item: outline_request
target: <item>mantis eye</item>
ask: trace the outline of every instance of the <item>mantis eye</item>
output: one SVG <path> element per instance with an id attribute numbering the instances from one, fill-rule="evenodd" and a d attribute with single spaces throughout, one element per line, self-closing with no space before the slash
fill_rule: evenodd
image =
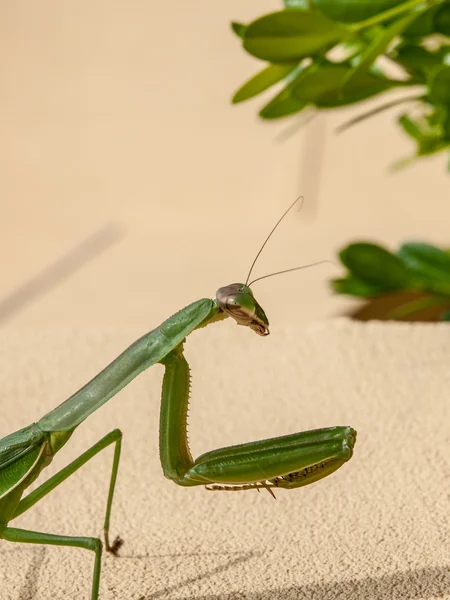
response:
<path id="1" fill-rule="evenodd" d="M 248 295 L 244 293 L 239 294 L 229 295 L 226 300 L 226 308 L 229 313 L 237 320 L 241 319 L 247 322 L 253 318 L 255 314 L 256 310 L 255 304 L 253 298 Z"/>
<path id="2" fill-rule="evenodd" d="M 230 315 L 239 325 L 248 326 L 259 335 L 264 336 L 269 334 L 268 321 L 266 316 L 263 310 L 254 297 L 250 288 L 243 284 L 231 284 L 231 285 L 223 287 L 218 290 L 216 295 L 217 301 L 222 310 Z"/>

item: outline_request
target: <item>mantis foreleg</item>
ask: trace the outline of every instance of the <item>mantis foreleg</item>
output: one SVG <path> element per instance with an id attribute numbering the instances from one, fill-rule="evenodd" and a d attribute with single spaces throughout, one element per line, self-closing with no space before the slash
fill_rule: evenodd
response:
<path id="1" fill-rule="evenodd" d="M 160 447 L 160 459 L 164 474 L 168 478 L 181 485 L 193 485 L 185 480 L 185 475 L 194 464 L 188 444 L 187 435 L 187 415 L 190 386 L 190 371 L 189 366 L 183 354 L 183 345 L 182 343 L 162 361 L 166 369 L 163 380 L 160 419 L 159 441 Z"/>
<path id="2" fill-rule="evenodd" d="M 163 382 L 160 424 L 160 458 L 165 476 L 182 486 L 211 485 L 213 490 L 232 489 L 241 490 L 276 487 L 289 489 L 303 486 L 323 478 L 335 471 L 352 456 L 356 433 L 351 427 L 333 427 L 297 433 L 290 435 L 222 448 L 204 454 L 194 461 L 190 453 L 186 432 L 190 382 L 189 366 L 183 354 L 182 343 L 162 361 L 166 369 Z"/>

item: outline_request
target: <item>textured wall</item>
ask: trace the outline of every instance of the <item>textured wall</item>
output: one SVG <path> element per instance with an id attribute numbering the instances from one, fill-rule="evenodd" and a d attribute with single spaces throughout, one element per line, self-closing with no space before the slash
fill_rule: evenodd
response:
<path id="1" fill-rule="evenodd" d="M 450 535 L 449 466 L 449 336 L 445 325 L 359 324 L 338 320 L 306 327 L 273 328 L 272 335 L 264 340 L 228 321 L 192 335 L 185 349 L 194 374 L 189 437 L 194 457 L 212 448 L 324 426 L 352 424 L 359 432 L 353 459 L 330 477 L 303 489 L 278 492 L 276 502 L 265 492 L 212 493 L 200 488 L 179 488 L 163 477 L 158 459 L 157 429 L 162 368 L 158 366 L 145 373 L 87 421 L 76 433 L 48 470 L 58 470 L 117 425 L 124 433 L 123 452 L 112 516 L 112 537 L 118 533 L 126 540 L 118 559 L 105 555 L 101 600 L 170 599 L 330 600 L 450 598 L 448 543 Z M 139 331 L 76 333 L 69 330 L 49 333 L 28 333 L 21 337 L 5 332 L 0 339 L 0 384 L 3 413 L 0 435 L 23 426 L 50 409 L 85 382 L 138 335 Z M 2 600 L 88 597 L 93 555 L 83 550 L 18 545 L 0 543 L 0 587 Z M 100 535 L 112 457 L 112 450 L 105 451 L 17 521 L 16 526 L 69 535 Z"/>

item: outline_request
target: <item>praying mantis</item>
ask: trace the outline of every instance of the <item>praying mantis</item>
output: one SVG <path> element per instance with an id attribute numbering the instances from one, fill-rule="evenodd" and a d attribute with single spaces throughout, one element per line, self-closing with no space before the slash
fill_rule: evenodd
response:
<path id="1" fill-rule="evenodd" d="M 221 448 L 207 452 L 194 460 L 191 455 L 186 434 L 190 381 L 189 367 L 182 351 L 187 336 L 196 330 L 230 317 L 261 336 L 269 335 L 269 323 L 263 308 L 256 300 L 250 286 L 264 276 L 248 283 L 253 267 L 267 242 L 281 221 L 299 198 L 286 211 L 269 234 L 253 262 L 245 284 L 236 283 L 219 288 L 215 299 L 201 299 L 185 307 L 131 345 L 88 383 L 64 402 L 30 425 L 0 439 L 0 539 L 15 542 L 78 547 L 93 551 L 95 556 L 90 600 L 98 600 L 103 544 L 99 538 L 58 535 L 9 527 L 9 523 L 31 508 L 93 457 L 108 446 L 115 445 L 103 529 L 105 549 L 116 556 L 122 543 L 119 536 L 110 544 L 109 533 L 111 511 L 120 458 L 122 434 L 119 429 L 113 430 L 68 465 L 23 498 L 24 492 L 51 462 L 55 454 L 63 448 L 79 425 L 143 371 L 159 362 L 165 367 L 162 388 L 159 437 L 159 453 L 164 476 L 182 487 L 203 485 L 212 491 L 266 489 L 273 495 L 273 489 L 295 489 L 315 482 L 331 474 L 351 458 L 357 432 L 349 426 L 335 426 Z M 272 275 L 304 268 L 296 267 Z"/>

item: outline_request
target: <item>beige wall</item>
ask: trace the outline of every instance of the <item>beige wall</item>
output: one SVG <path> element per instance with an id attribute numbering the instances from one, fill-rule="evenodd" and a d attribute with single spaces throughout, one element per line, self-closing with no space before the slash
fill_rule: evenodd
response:
<path id="1" fill-rule="evenodd" d="M 282 4 L 275 2 L 102 2 L 94 0 L 0 2 L 0 55 L 3 59 L 0 125 L 2 285 L 0 299 L 0 343 L 1 437 L 37 419 L 86 382 L 135 338 L 190 301 L 213 293 L 218 286 L 242 279 L 265 234 L 295 197 L 304 192 L 307 201 L 301 215 L 291 215 L 260 259 L 255 275 L 329 257 L 348 240 L 367 236 L 393 245 L 411 236 L 449 243 L 448 182 L 444 159 L 430 160 L 395 176 L 387 176 L 386 167 L 411 149 L 393 124 L 394 113 L 385 114 L 336 138 L 332 129 L 354 112 L 330 115 L 282 144 L 273 140 L 292 123 L 261 124 L 255 116 L 260 100 L 237 107 L 230 106 L 231 93 L 259 66 L 242 51 L 228 24 L 231 19 L 246 20 Z M 281 600 L 329 598 L 449 598 L 448 330 L 444 325 L 362 324 L 339 319 L 311 325 L 304 322 L 333 315 L 347 303 L 329 293 L 326 280 L 341 269 L 324 266 L 259 283 L 255 290 L 271 321 L 273 334 L 265 341 L 226 322 L 189 339 L 188 355 L 195 381 L 189 433 L 194 456 L 216 447 L 348 422 L 359 431 L 353 460 L 335 475 L 305 489 L 278 494 L 276 503 L 266 493 L 216 494 L 182 488 L 164 480 L 158 460 L 157 431 L 162 367 L 149 370 L 81 427 L 47 471 L 50 476 L 117 426 L 124 431 L 123 451 L 112 517 L 112 537 L 119 533 L 126 540 L 120 561 L 104 555 L 100 598 Z M 0 549 L 0 600 L 85 599 L 91 580 L 93 553 L 57 548 L 2 543 Z M 104 452 L 17 522 L 18 527 L 69 535 L 97 535 L 101 532 L 111 461 L 111 452 Z M 61 283 L 9 317 L 1 300 L 109 222 L 117 228 L 102 230 L 118 241 Z M 321 131 L 325 134 L 324 162 L 319 182 L 316 173 Z"/>
<path id="2" fill-rule="evenodd" d="M 243 278 L 259 244 L 285 207 L 300 193 L 307 195 L 303 213 L 291 216 L 258 263 L 256 274 L 335 256 L 336 249 L 350 239 L 368 237 L 394 245 L 409 237 L 448 243 L 448 180 L 444 157 L 429 160 L 396 175 L 387 175 L 387 166 L 412 150 L 394 124 L 395 112 L 389 112 L 336 137 L 332 129 L 355 111 L 334 112 L 281 143 L 275 139 L 294 122 L 263 123 L 255 117 L 260 99 L 233 108 L 230 103 L 232 93 L 259 65 L 244 52 L 229 27 L 230 20 L 247 20 L 280 6 L 280 2 L 182 2 L 18 1 L 0 4 L 2 75 L 0 130 L 2 213 L 0 244 L 3 298 L 96 231 L 112 222 L 121 232 L 120 239 L 69 278 L 5 320 L 2 325 L 63 324 L 151 326 L 194 299 L 212 295 L 218 286 Z M 346 301 L 331 297 L 325 281 L 339 272 L 339 267 L 324 266 L 260 283 L 257 292 L 273 323 L 320 318 L 338 312 Z M 316 171 L 323 132 L 325 136 L 324 159 L 318 182 Z"/>

